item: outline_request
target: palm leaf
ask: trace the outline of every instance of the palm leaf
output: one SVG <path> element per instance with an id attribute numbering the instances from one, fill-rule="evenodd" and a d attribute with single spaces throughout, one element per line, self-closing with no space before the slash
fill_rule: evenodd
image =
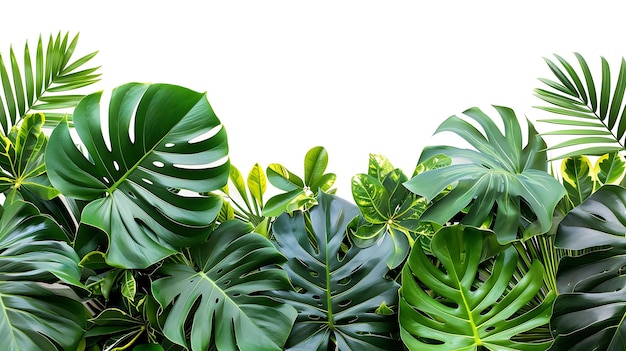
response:
<path id="1" fill-rule="evenodd" d="M 26 115 L 36 112 L 45 112 L 47 126 L 55 126 L 67 113 L 59 113 L 48 116 L 47 112 L 53 110 L 61 110 L 75 107 L 84 95 L 76 94 L 74 90 L 87 86 L 99 81 L 98 67 L 82 69 L 84 65 L 95 56 L 97 52 L 90 53 L 70 63 L 78 42 L 78 34 L 69 41 L 69 32 L 64 35 L 59 34 L 54 38 L 50 36 L 44 54 L 44 42 L 40 36 L 35 56 L 34 66 L 28 42 L 25 46 L 23 56 L 23 62 L 21 66 L 13 49 L 10 49 L 8 66 L 0 54 L 0 84 L 2 88 L 0 92 L 0 123 L 5 134 L 9 132 L 11 126 L 18 124 Z"/>
<path id="2" fill-rule="evenodd" d="M 549 106 L 536 106 L 536 108 L 568 118 L 540 119 L 541 122 L 562 126 L 575 126 L 579 128 L 560 129 L 546 134 L 569 136 L 585 135 L 585 137 L 563 142 L 551 147 L 550 149 L 561 149 L 570 148 L 575 150 L 558 156 L 560 158 L 587 154 L 592 155 L 599 155 L 618 150 L 623 150 L 626 143 L 626 114 L 624 97 L 626 90 L 626 61 L 622 59 L 616 81 L 612 85 L 610 65 L 605 58 L 601 57 L 601 83 L 598 89 L 586 60 L 580 54 L 574 53 L 579 65 L 578 70 L 561 56 L 555 55 L 557 62 L 544 58 L 557 80 L 539 79 L 549 87 L 545 89 L 538 88 L 534 90 L 536 96 L 551 105 Z"/>

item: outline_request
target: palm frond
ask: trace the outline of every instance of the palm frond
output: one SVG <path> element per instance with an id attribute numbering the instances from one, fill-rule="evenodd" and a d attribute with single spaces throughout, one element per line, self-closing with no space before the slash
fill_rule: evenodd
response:
<path id="1" fill-rule="evenodd" d="M 561 56 L 555 55 L 557 63 L 544 57 L 544 59 L 557 80 L 542 78 L 538 79 L 548 88 L 537 88 L 534 95 L 552 106 L 535 106 L 536 108 L 559 115 L 559 118 L 542 119 L 538 121 L 567 127 L 567 129 L 560 129 L 549 132 L 543 135 L 558 135 L 562 138 L 567 136 L 574 137 L 585 134 L 585 138 L 576 138 L 559 143 L 549 149 L 575 148 L 575 150 L 559 156 L 560 159 L 567 156 L 588 154 L 599 155 L 617 150 L 624 150 L 626 143 L 626 114 L 624 96 L 626 92 L 626 61 L 622 58 L 618 76 L 613 86 L 611 82 L 611 71 L 608 61 L 601 56 L 601 78 L 599 89 L 594 80 L 593 75 L 585 59 L 579 53 L 574 53 L 578 63 L 578 70 Z"/>
<path id="2" fill-rule="evenodd" d="M 68 117 L 67 113 L 58 112 L 50 114 L 47 112 L 74 108 L 84 95 L 76 94 L 76 90 L 99 81 L 98 67 L 83 68 L 98 52 L 93 52 L 70 62 L 77 46 L 79 35 L 77 34 L 70 40 L 69 33 L 63 35 L 59 32 L 56 37 L 50 36 L 45 47 L 41 35 L 38 40 L 34 63 L 28 43 L 25 43 L 22 66 L 19 62 L 13 48 L 10 49 L 8 66 L 0 55 L 0 122 L 3 131 L 6 136 L 12 125 L 20 124 L 24 116 L 37 112 L 42 112 L 46 114 L 46 127 L 52 127 L 64 118 Z"/>

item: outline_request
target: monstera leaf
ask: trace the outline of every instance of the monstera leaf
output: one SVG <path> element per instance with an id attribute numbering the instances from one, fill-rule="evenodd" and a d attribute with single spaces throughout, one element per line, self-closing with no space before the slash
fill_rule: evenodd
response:
<path id="1" fill-rule="evenodd" d="M 626 136 L 626 120 L 622 111 L 626 103 L 624 96 L 626 89 L 626 61 L 622 58 L 617 80 L 612 86 L 611 79 L 611 70 L 608 62 L 605 58 L 601 58 L 601 78 L 600 85 L 595 84 L 593 75 L 585 59 L 580 54 L 575 53 L 579 68 L 577 72 L 573 65 L 559 55 L 555 55 L 561 66 L 548 59 L 544 59 L 557 80 L 539 79 L 547 85 L 546 89 L 535 89 L 535 95 L 552 106 L 537 106 L 535 107 L 556 114 L 559 118 L 542 119 L 539 121 L 549 123 L 565 128 L 546 133 L 543 135 L 558 135 L 567 139 L 549 149 L 576 148 L 558 157 L 565 157 L 583 155 L 599 155 L 624 149 Z"/>
<path id="2" fill-rule="evenodd" d="M 512 110 L 505 107 L 495 106 L 503 122 L 505 133 L 502 133 L 492 119 L 477 108 L 471 108 L 463 113 L 480 125 L 484 131 L 484 135 L 468 122 L 456 116 L 452 116 L 440 125 L 436 132 L 451 131 L 462 137 L 477 150 L 440 146 L 424 148 L 421 158 L 425 159 L 437 154 L 443 154 L 453 158 L 453 165 L 422 172 L 404 184 L 408 189 L 430 201 L 450 185 L 455 186 L 447 195 L 436 201 L 422 214 L 421 219 L 441 224 L 446 223 L 469 205 L 467 212 L 462 220 L 463 224 L 480 226 L 491 213 L 495 210 L 495 221 L 493 228 L 501 243 L 507 243 L 517 239 L 518 230 L 521 225 L 526 229 L 524 236 L 530 236 L 547 232 L 551 228 L 553 211 L 565 192 L 562 185 L 546 172 L 546 162 L 545 143 L 537 134 L 532 124 L 528 121 L 528 144 L 522 149 L 522 134 L 517 118 Z M 530 218 L 521 215 L 531 212 Z"/>
<path id="3" fill-rule="evenodd" d="M 32 205 L 17 201 L 5 208 L 0 223 L 0 340 L 2 340 L 2 350 L 13 351 L 32 350 L 55 351 L 59 345 L 61 350 L 76 350 L 86 324 L 86 312 L 81 303 L 67 297 L 55 294 L 42 283 L 54 283 L 60 279 L 68 284 L 79 285 L 80 271 L 78 264 L 78 257 L 70 247 L 62 241 L 65 237 L 61 229 L 50 219 L 41 215 Z"/>
<path id="4" fill-rule="evenodd" d="M 397 322 L 393 313 L 384 307 L 397 305 L 397 283 L 384 278 L 388 270 L 385 261 L 391 247 L 391 240 L 386 236 L 379 245 L 363 249 L 352 246 L 345 251 L 342 247 L 348 223 L 360 213 L 355 206 L 342 199 L 321 192 L 317 197 L 318 204 L 307 213 L 297 212 L 292 215 L 284 214 L 277 218 L 273 227 L 277 247 L 289 260 L 284 267 L 297 291 L 279 291 L 274 294 L 298 309 L 298 317 L 286 345 L 286 350 L 397 350 L 401 347 L 393 336 L 397 331 Z M 374 312 L 381 306 L 390 314 L 378 314 Z"/>
<path id="5" fill-rule="evenodd" d="M 45 48 L 41 36 L 38 40 L 34 63 L 28 44 L 24 46 L 23 63 L 21 67 L 12 48 L 10 51 L 8 69 L 0 55 L 0 84 L 2 88 L 0 95 L 0 124 L 5 135 L 9 133 L 11 126 L 20 124 L 22 118 L 37 111 L 46 113 L 49 126 L 55 126 L 63 117 L 67 118 L 67 113 L 53 113 L 48 111 L 71 108 L 77 105 L 84 95 L 71 93 L 78 89 L 93 84 L 99 80 L 98 67 L 82 69 L 85 64 L 95 56 L 97 52 L 90 53 L 70 63 L 78 42 L 78 34 L 70 40 L 68 32 L 62 36 L 59 32 L 55 39 L 51 35 Z"/>
<path id="6" fill-rule="evenodd" d="M 443 228 L 436 233 L 431 243 L 432 252 L 439 261 L 435 264 L 419 245 L 415 245 L 402 273 L 402 287 L 400 291 L 400 304 L 399 317 L 402 339 L 409 349 L 422 351 L 479 350 L 483 347 L 489 350 L 546 350 L 551 341 L 523 342 L 520 334 L 548 324 L 554 295 L 550 293 L 541 304 L 531 309 L 527 307 L 536 296 L 541 288 L 544 270 L 540 262 L 534 261 L 524 276 L 520 278 L 515 277 L 518 258 L 516 250 L 512 247 L 501 250 L 492 232 L 462 225 L 455 225 Z M 498 251 L 494 258 L 489 258 Z"/>
<path id="7" fill-rule="evenodd" d="M 584 254 L 576 257 L 565 257 L 560 262 L 557 277 L 557 286 L 560 293 L 555 302 L 551 325 L 556 336 L 553 350 L 624 350 L 626 335 L 626 305 L 626 282 L 624 271 L 626 264 L 626 189 L 617 186 L 605 185 L 580 205 L 568 213 L 559 226 L 555 243 L 557 247 L 573 250 L 583 250 Z"/>
<path id="8" fill-rule="evenodd" d="M 129 268 L 144 268 L 175 252 L 178 248 L 193 245 L 206 239 L 210 225 L 220 211 L 221 198 L 214 196 L 201 196 L 197 195 L 221 188 L 228 181 L 228 169 L 226 133 L 203 94 L 173 85 L 131 83 L 117 88 L 113 91 L 109 104 L 109 114 L 105 126 L 101 125 L 100 108 L 101 92 L 84 97 L 74 112 L 74 121 L 77 133 L 88 154 L 84 156 L 74 145 L 67 124 L 61 124 L 52 132 L 46 154 L 48 174 L 52 184 L 66 196 L 84 200 L 94 200 L 82 211 L 81 222 L 99 228 L 108 234 L 110 242 L 107 258 L 108 264 Z"/>
<path id="9" fill-rule="evenodd" d="M 221 224 L 217 230 L 210 235 L 208 241 L 190 249 L 192 258 L 197 267 L 192 267 L 182 264 L 166 264 L 161 269 L 161 273 L 168 276 L 152 282 L 153 295 L 162 307 L 171 306 L 163 326 L 164 335 L 177 344 L 189 347 L 185 326 L 190 325 L 190 342 L 192 351 L 205 351 L 211 344 L 212 339 L 218 350 L 239 350 L 243 351 L 282 350 L 296 315 L 295 310 L 290 306 L 262 295 L 274 289 L 291 289 L 286 273 L 275 266 L 285 260 L 269 241 L 260 235 L 249 233 L 253 227 L 240 221 L 234 220 Z"/>

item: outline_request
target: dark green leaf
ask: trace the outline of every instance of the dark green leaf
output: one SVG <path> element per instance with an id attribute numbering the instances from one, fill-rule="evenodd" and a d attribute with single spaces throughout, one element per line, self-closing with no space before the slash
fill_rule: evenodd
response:
<path id="1" fill-rule="evenodd" d="M 601 188 L 580 205 L 568 213 L 559 226 L 555 243 L 557 247 L 572 250 L 585 250 L 582 256 L 563 258 L 559 265 L 557 280 L 559 295 L 556 300 L 551 321 L 551 328 L 556 336 L 553 350 L 623 350 L 626 334 L 624 322 L 626 315 L 626 282 L 624 278 L 624 266 L 626 266 L 626 240 L 623 235 L 626 231 L 626 189 L 617 186 L 607 185 Z"/>
<path id="2" fill-rule="evenodd" d="M 285 272 L 274 267 L 285 260 L 268 240 L 259 235 L 247 234 L 251 229 L 248 225 L 237 221 L 231 221 L 222 224 L 209 238 L 207 242 L 190 249 L 196 268 L 180 264 L 165 264 L 160 272 L 167 276 L 152 282 L 153 295 L 162 307 L 172 306 L 163 325 L 163 331 L 169 339 L 194 351 L 205 351 L 213 341 L 219 350 L 282 350 L 296 315 L 294 308 L 262 295 L 270 290 L 291 288 Z"/>
<path id="3" fill-rule="evenodd" d="M 390 249 L 391 240 L 385 238 L 380 244 L 363 250 L 351 245 L 345 252 L 342 247 L 348 224 L 359 212 L 355 206 L 342 199 L 321 192 L 317 197 L 319 204 L 307 213 L 298 212 L 291 216 L 285 214 L 276 219 L 273 227 L 277 247 L 288 259 L 285 269 L 297 291 L 279 291 L 274 294 L 298 309 L 298 317 L 286 345 L 286 350 L 312 350 L 325 351 L 330 349 L 347 350 L 399 350 L 401 346 L 395 338 L 397 323 L 394 315 L 377 314 L 376 310 L 384 303 L 388 306 L 396 306 L 398 284 L 385 278 L 387 271 L 385 260 Z M 309 233 L 306 223 L 309 219 L 311 228 Z"/>
<path id="4" fill-rule="evenodd" d="M 203 94 L 173 85 L 132 83 L 114 89 L 109 104 L 108 126 L 101 126 L 100 109 L 100 93 L 90 95 L 81 101 L 74 113 L 76 132 L 85 146 L 93 163 L 76 148 L 66 124 L 59 125 L 51 135 L 46 155 L 49 176 L 53 185 L 66 196 L 91 201 L 82 212 L 81 222 L 105 231 L 111 238 L 106 260 L 112 265 L 129 268 L 144 268 L 175 252 L 181 247 L 191 246 L 204 240 L 221 207 L 221 197 L 197 195 L 221 188 L 227 183 L 229 166 L 226 134 Z M 105 139 L 103 128 L 108 128 L 109 140 Z"/>

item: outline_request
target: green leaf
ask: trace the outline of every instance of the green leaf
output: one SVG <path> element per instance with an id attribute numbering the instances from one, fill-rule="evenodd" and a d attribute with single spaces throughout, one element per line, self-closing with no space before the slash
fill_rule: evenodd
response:
<path id="1" fill-rule="evenodd" d="M 327 166 L 328 162 L 328 154 L 326 150 L 322 146 L 318 146 L 311 149 L 306 153 L 304 161 L 304 173 L 305 175 L 304 180 L 305 184 L 311 185 L 316 182 L 319 178 L 323 176 Z M 310 189 L 315 191 L 317 189 Z"/>
<path id="2" fill-rule="evenodd" d="M 0 223 L 0 338 L 3 350 L 12 351 L 33 350 L 56 351 L 59 344 L 61 350 L 76 350 L 86 325 L 85 310 L 81 303 L 68 297 L 55 294 L 45 283 L 54 283 L 60 279 L 66 283 L 79 286 L 80 272 L 77 255 L 64 241 L 65 235 L 52 219 L 40 215 L 32 205 L 21 202 L 16 202 L 4 208 Z"/>
<path id="3" fill-rule="evenodd" d="M 32 115 L 27 115 L 21 125 L 12 127 L 11 132 L 6 136 L 0 134 L 0 167 L 2 171 L 0 178 L 0 189 L 10 189 L 6 197 L 9 202 L 13 201 L 25 191 L 35 194 L 43 200 L 49 200 L 60 193 L 53 188 L 46 174 L 46 168 L 44 160 L 47 138 L 41 129 L 44 123 L 44 117 L 41 113 Z"/>
<path id="4" fill-rule="evenodd" d="M 73 39 L 69 46 L 61 44 L 68 42 L 69 32 L 62 36 L 60 32 L 54 40 L 51 35 L 48 42 L 46 54 L 43 50 L 43 40 L 39 37 L 34 67 L 28 44 L 24 45 L 23 64 L 21 68 L 13 49 L 10 50 L 10 74 L 0 55 L 0 81 L 3 93 L 0 93 L 0 123 L 5 135 L 9 133 L 10 126 L 19 124 L 26 115 L 38 112 L 47 112 L 53 110 L 75 107 L 78 102 L 84 95 L 70 94 L 59 94 L 54 92 L 73 90 L 93 84 L 99 80 L 98 67 L 85 69 L 80 72 L 76 71 L 81 68 L 95 56 L 96 52 L 87 55 L 71 63 L 71 59 L 78 40 L 78 34 Z"/>
<path id="5" fill-rule="evenodd" d="M 90 326 L 84 335 L 94 342 L 98 342 L 103 345 L 103 350 L 129 350 L 139 338 L 143 335 L 146 330 L 145 322 L 132 316 L 125 311 L 115 308 L 108 308 L 103 311 L 97 316 L 90 320 Z"/>
<path id="6" fill-rule="evenodd" d="M 231 164 L 229 172 L 229 178 L 231 182 L 248 208 L 250 207 L 248 196 L 246 190 L 244 179 L 241 173 L 235 166 Z"/>
<path id="7" fill-rule="evenodd" d="M 518 228 L 525 223 L 520 221 L 523 210 L 527 208 L 536 218 L 537 234 L 548 232 L 552 224 L 552 215 L 557 204 L 565 193 L 563 186 L 545 171 L 546 163 L 545 144 L 528 120 L 528 144 L 522 149 L 521 128 L 513 111 L 505 107 L 495 106 L 505 127 L 505 133 L 501 132 L 490 118 L 476 107 L 468 110 L 464 113 L 482 126 L 484 134 L 465 121 L 455 116 L 443 122 L 438 131 L 450 131 L 456 133 L 476 148 L 476 150 L 442 146 L 426 147 L 420 159 L 427 159 L 435 155 L 444 154 L 451 158 L 455 164 L 426 171 L 417 175 L 403 185 L 411 191 L 430 201 L 445 191 L 446 195 L 436 200 L 425 210 L 420 219 L 424 221 L 431 221 L 443 225 L 469 206 L 468 210 L 460 223 L 479 227 L 491 213 L 495 211 L 494 230 L 502 244 L 518 239 Z M 447 190 L 449 186 L 453 186 L 452 190 Z"/>
<path id="8" fill-rule="evenodd" d="M 581 203 L 594 192 L 594 182 L 591 171 L 592 165 L 588 158 L 584 156 L 574 156 L 563 159 L 561 166 L 561 174 L 563 178 L 563 184 L 567 192 L 568 197 L 574 207 Z"/>
<path id="9" fill-rule="evenodd" d="M 555 302 L 551 325 L 555 339 L 553 350 L 587 350 L 591 349 L 612 350 L 624 350 L 626 308 L 623 302 L 626 298 L 626 284 L 623 271 L 626 264 L 626 240 L 623 235 L 626 231 L 626 190 L 618 186 L 606 185 L 591 195 L 587 200 L 567 214 L 559 226 L 555 242 L 556 247 L 571 250 L 584 250 L 582 255 L 573 257 L 565 257 L 560 261 L 557 277 L 557 286 L 559 294 Z"/>
<path id="10" fill-rule="evenodd" d="M 144 268 L 178 251 L 180 247 L 192 246 L 204 240 L 221 207 L 221 197 L 200 195 L 223 187 L 227 183 L 229 166 L 226 134 L 203 94 L 173 85 L 131 83 L 114 89 L 109 105 L 108 125 L 101 125 L 100 108 L 101 93 L 89 95 L 77 106 L 74 117 L 76 131 L 92 161 L 85 157 L 75 146 L 66 124 L 59 125 L 52 133 L 46 155 L 48 174 L 53 185 L 66 196 L 91 201 L 82 211 L 81 222 L 105 231 L 111 240 L 106 260 L 113 266 L 132 268 Z M 104 128 L 108 128 L 109 140 L 104 135 Z"/>
<path id="11" fill-rule="evenodd" d="M 266 183 L 267 183 L 264 173 L 260 165 L 258 163 L 253 166 L 248 176 L 247 182 L 249 191 L 253 198 L 256 202 L 259 208 L 263 207 L 263 195 L 265 192 L 267 187 Z"/>
<path id="12" fill-rule="evenodd" d="M 403 286 L 400 290 L 399 319 L 402 339 L 409 350 L 431 351 L 440 350 L 479 350 L 483 347 L 489 350 L 546 350 L 550 344 L 550 340 L 524 341 L 517 339 L 518 335 L 546 325 L 549 321 L 554 294 L 550 294 L 539 306 L 529 309 L 529 303 L 537 296 L 542 284 L 544 271 L 541 263 L 535 261 L 523 277 L 516 277 L 518 254 L 512 246 L 490 259 L 494 240 L 492 232 L 471 227 L 455 225 L 440 229 L 431 241 L 432 252 L 439 261 L 434 264 L 419 245 L 415 245 L 402 273 Z"/>
<path id="13" fill-rule="evenodd" d="M 308 201 L 310 198 L 306 195 L 304 191 L 300 189 L 296 189 L 285 193 L 276 195 L 268 200 L 263 209 L 262 215 L 266 217 L 275 217 L 285 212 L 291 212 L 296 209 L 297 209 L 301 201 Z"/>
<path id="14" fill-rule="evenodd" d="M 388 218 L 389 195 L 386 189 L 379 180 L 369 175 L 363 174 L 357 174 L 352 179 L 352 192 L 354 200 L 364 218 L 369 222 L 375 224 L 385 223 Z"/>
<path id="15" fill-rule="evenodd" d="M 165 264 L 160 270 L 166 277 L 152 282 L 153 295 L 162 307 L 172 306 L 163 325 L 163 332 L 169 339 L 194 351 L 206 350 L 213 340 L 218 350 L 282 350 L 296 315 L 292 307 L 265 296 L 268 291 L 276 289 L 290 289 L 286 273 L 275 267 L 285 260 L 269 241 L 261 236 L 248 234 L 252 227 L 239 221 L 230 221 L 220 225 L 209 237 L 208 241 L 189 250 L 197 267 L 178 264 Z M 184 335 L 189 335 L 189 341 Z"/>
<path id="16" fill-rule="evenodd" d="M 626 171 L 626 158 L 618 152 L 612 152 L 614 153 L 605 154 L 598 158 L 594 167 L 594 171 L 598 180 L 602 184 L 617 184 L 622 180 Z"/>
<path id="17" fill-rule="evenodd" d="M 376 310 L 384 303 L 388 306 L 396 306 L 398 284 L 384 277 L 388 271 L 385 261 L 390 249 L 391 240 L 385 238 L 380 244 L 363 250 L 351 245 L 345 252 L 342 248 L 348 224 L 360 213 L 357 208 L 346 201 L 332 195 L 320 193 L 317 198 L 319 205 L 304 213 L 299 211 L 292 216 L 284 214 L 277 218 L 273 226 L 277 249 L 289 260 L 284 267 L 297 291 L 276 291 L 276 296 L 294 306 L 298 311 L 298 317 L 286 345 L 286 350 L 394 350 L 402 348 L 394 336 L 398 331 L 395 315 L 377 314 Z"/>
<path id="18" fill-rule="evenodd" d="M 549 134 L 570 135 L 582 135 L 584 130 L 588 138 L 580 138 L 553 146 L 552 149 L 559 149 L 572 146 L 580 147 L 566 155 L 561 155 L 557 158 L 584 155 L 591 149 L 586 145 L 597 143 L 601 139 L 605 146 L 594 146 L 595 154 L 599 155 L 611 152 L 615 150 L 623 150 L 626 138 L 626 120 L 624 110 L 625 103 L 623 98 L 626 91 L 626 61 L 622 58 L 617 80 L 613 88 L 611 84 L 611 69 L 606 59 L 601 57 L 601 75 L 602 81 L 598 92 L 591 72 L 585 59 L 579 54 L 575 53 L 582 75 L 578 74 L 573 66 L 560 56 L 556 55 L 565 72 L 559 69 L 557 65 L 549 60 L 545 60 L 562 85 L 545 79 L 539 79 L 553 90 L 536 89 L 536 96 L 555 107 L 547 106 L 538 106 L 537 108 L 550 112 L 569 117 L 569 119 L 546 119 L 540 121 L 558 125 L 574 125 L 582 128 L 557 130 Z M 597 122 L 588 122 L 593 118 Z"/>
<path id="19" fill-rule="evenodd" d="M 268 179 L 271 184 L 281 190 L 289 192 L 298 189 L 303 189 L 305 185 L 301 178 L 292 173 L 283 166 L 277 163 L 273 163 L 268 166 L 266 170 Z"/>
<path id="20" fill-rule="evenodd" d="M 134 301 L 137 290 L 137 283 L 131 271 L 126 269 L 123 273 L 121 284 L 121 295 L 130 301 Z"/>
<path id="21" fill-rule="evenodd" d="M 390 172 L 395 169 L 389 160 L 385 156 L 377 154 L 369 154 L 368 175 L 382 181 L 386 175 Z"/>

